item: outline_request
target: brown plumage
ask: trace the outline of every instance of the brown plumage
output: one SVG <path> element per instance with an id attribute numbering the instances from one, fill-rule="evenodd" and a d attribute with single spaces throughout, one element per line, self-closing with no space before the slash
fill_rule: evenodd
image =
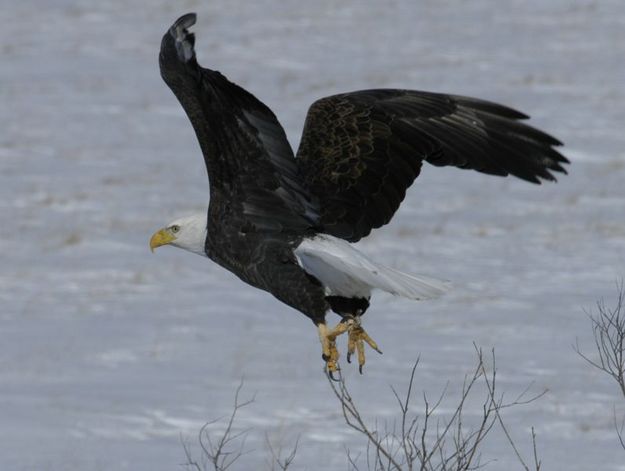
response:
<path id="1" fill-rule="evenodd" d="M 495 175 L 513 175 L 531 182 L 540 183 L 540 179 L 555 180 L 552 172 L 565 172 L 562 164 L 569 161 L 552 147 L 561 144 L 558 139 L 518 121 L 528 117 L 510 108 L 481 100 L 458 96 L 407 90 L 366 90 L 323 98 L 310 106 L 298 154 L 298 163 L 311 192 L 321 199 L 321 221 L 325 232 L 356 242 L 374 229 L 388 223 L 404 198 L 406 190 L 419 174 L 423 160 L 437 166 L 451 165 Z"/>

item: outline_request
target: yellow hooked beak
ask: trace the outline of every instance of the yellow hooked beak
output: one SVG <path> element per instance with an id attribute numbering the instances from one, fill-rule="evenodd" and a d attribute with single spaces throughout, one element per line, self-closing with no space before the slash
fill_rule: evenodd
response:
<path id="1" fill-rule="evenodd" d="M 172 234 L 170 230 L 166 229 L 161 229 L 152 236 L 150 240 L 150 248 L 153 253 L 156 248 L 165 245 L 169 244 L 177 238 Z"/>

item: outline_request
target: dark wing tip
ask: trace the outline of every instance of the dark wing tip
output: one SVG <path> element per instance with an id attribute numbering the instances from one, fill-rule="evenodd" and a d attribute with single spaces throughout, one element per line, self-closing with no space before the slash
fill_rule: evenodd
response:
<path id="1" fill-rule="evenodd" d="M 196 23 L 197 18 L 197 14 L 193 12 L 184 15 L 179 18 L 174 23 L 169 30 L 174 38 L 180 38 L 180 33 L 192 26 Z"/>
<path id="2" fill-rule="evenodd" d="M 187 13 L 176 20 L 164 36 L 161 45 L 161 62 L 169 60 L 178 61 L 185 63 L 192 61 L 195 57 L 194 46 L 195 38 L 193 33 L 189 33 L 188 29 L 196 23 L 197 17 L 196 13 Z"/>

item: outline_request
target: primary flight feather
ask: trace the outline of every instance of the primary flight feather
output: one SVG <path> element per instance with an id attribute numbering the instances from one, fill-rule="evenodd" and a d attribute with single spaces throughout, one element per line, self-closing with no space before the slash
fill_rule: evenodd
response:
<path id="1" fill-rule="evenodd" d="M 555 149 L 561 144 L 557 139 L 522 122 L 527 116 L 508 107 L 475 98 L 418 91 L 386 89 L 356 91 L 323 98 L 310 105 L 299 148 L 295 156 L 274 113 L 250 93 L 225 78 L 221 73 L 201 67 L 195 58 L 194 35 L 187 30 L 197 21 L 193 12 L 178 19 L 163 36 L 159 58 L 161 76 L 179 100 L 195 130 L 204 157 L 209 179 L 210 201 L 207 213 L 179 219 L 154 234 L 150 242 L 151 249 L 168 244 L 208 257 L 249 284 L 272 293 L 276 298 L 308 316 L 317 327 L 328 372 L 338 370 L 337 336 L 348 331 L 348 360 L 357 351 L 361 372 L 364 361 L 364 342 L 380 351 L 361 326 L 361 317 L 368 308 L 372 290 L 378 289 L 415 300 L 436 297 L 448 289 L 448 282 L 421 275 L 409 275 L 376 263 L 350 245 L 390 221 L 425 162 L 438 166 L 454 166 L 500 176 L 512 175 L 534 183 L 555 179 L 554 172 L 565 173 L 566 158 Z M 343 318 L 335 328 L 327 328 L 325 316 L 331 310 Z"/>

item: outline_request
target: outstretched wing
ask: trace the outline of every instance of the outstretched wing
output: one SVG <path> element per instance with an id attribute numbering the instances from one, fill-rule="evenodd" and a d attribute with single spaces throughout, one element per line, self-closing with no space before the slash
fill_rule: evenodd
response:
<path id="1" fill-rule="evenodd" d="M 159 58 L 161 76 L 181 103 L 193 126 L 203 153 L 208 173 L 211 193 L 209 218 L 218 219 L 234 215 L 247 224 L 261 230 L 280 230 L 285 227 L 309 226 L 317 217 L 315 206 L 309 200 L 309 193 L 301 183 L 294 156 L 283 129 L 270 109 L 248 92 L 230 81 L 218 72 L 201 67 L 197 62 L 194 47 L 195 37 L 187 30 L 196 22 L 196 15 L 192 13 L 180 17 L 163 36 Z"/>
<path id="2" fill-rule="evenodd" d="M 502 105 L 467 97 L 415 91 L 389 90 L 368 90 L 331 96 L 317 101 L 309 109 L 297 157 L 298 164 L 311 192 L 319 198 L 321 208 L 320 219 L 324 232 L 355 242 L 374 229 L 388 223 L 404 198 L 407 189 L 419 174 L 423 160 L 437 166 L 451 165 L 494 175 L 512 175 L 531 182 L 540 183 L 540 179 L 555 180 L 552 171 L 566 173 L 562 165 L 569 161 L 554 149 L 561 142 L 547 134 L 520 122 L 526 115 Z"/>

